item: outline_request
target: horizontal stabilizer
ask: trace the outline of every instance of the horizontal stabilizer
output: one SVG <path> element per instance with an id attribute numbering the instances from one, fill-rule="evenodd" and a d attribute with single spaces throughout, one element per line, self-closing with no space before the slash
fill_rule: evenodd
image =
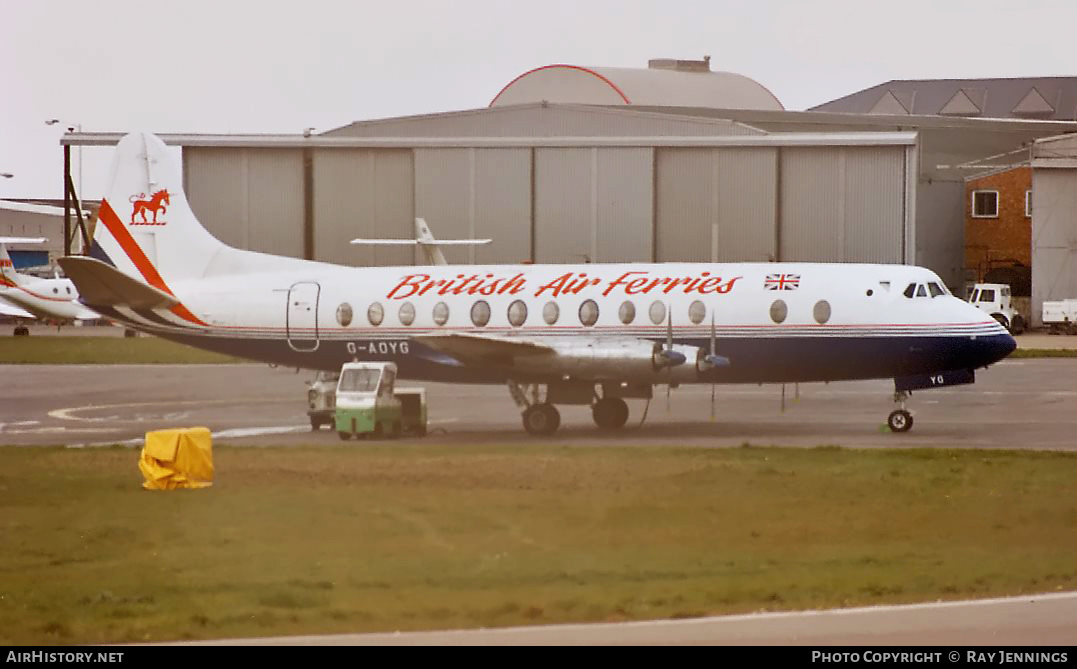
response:
<path id="1" fill-rule="evenodd" d="M 414 246 L 418 245 L 429 246 L 456 245 L 483 245 L 492 243 L 492 239 L 458 239 L 436 240 L 398 239 L 372 239 L 358 238 L 353 240 L 349 243 L 357 245 L 401 245 Z"/>
<path id="2" fill-rule="evenodd" d="M 35 318 L 34 315 L 18 306 L 0 298 L 0 315 L 6 316 L 26 318 Z"/>
<path id="3" fill-rule="evenodd" d="M 47 242 L 48 238 L 36 237 L 37 238 L 8 236 L 6 237 L 0 237 L 0 244 L 41 244 Z"/>
<path id="4" fill-rule="evenodd" d="M 174 297 L 163 291 L 134 279 L 108 264 L 94 258 L 78 256 L 66 256 L 57 260 L 67 275 L 78 287 L 81 301 L 92 306 L 122 306 L 138 309 L 170 308 L 180 303 Z"/>

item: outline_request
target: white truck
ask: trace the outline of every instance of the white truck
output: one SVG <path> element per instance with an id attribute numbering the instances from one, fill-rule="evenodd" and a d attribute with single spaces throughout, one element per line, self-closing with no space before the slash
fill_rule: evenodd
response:
<path id="1" fill-rule="evenodd" d="M 1044 301 L 1042 307 L 1042 322 L 1051 334 L 1077 334 L 1077 299 L 1067 299 L 1058 301 Z"/>
<path id="2" fill-rule="evenodd" d="M 1014 335 L 1018 335 L 1024 332 L 1027 324 L 1026 320 L 1012 305 L 1011 290 L 1009 284 L 977 283 L 972 287 L 968 301 L 975 306 L 989 314 Z"/>

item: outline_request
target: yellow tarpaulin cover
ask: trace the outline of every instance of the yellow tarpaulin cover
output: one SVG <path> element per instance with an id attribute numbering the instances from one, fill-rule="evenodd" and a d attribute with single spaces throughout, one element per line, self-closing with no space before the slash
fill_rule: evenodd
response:
<path id="1" fill-rule="evenodd" d="M 201 488 L 211 486 L 214 472 L 212 460 L 212 442 L 210 429 L 203 427 L 148 431 L 139 463 L 139 467 L 145 479 L 144 489 L 167 490 L 182 488 Z"/>

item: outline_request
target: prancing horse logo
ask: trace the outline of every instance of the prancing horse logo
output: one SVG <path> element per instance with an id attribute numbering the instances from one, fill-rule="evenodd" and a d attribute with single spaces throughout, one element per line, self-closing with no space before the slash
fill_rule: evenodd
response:
<path id="1" fill-rule="evenodd" d="M 128 200 L 133 203 L 130 225 L 165 225 L 167 221 L 162 221 L 158 222 L 157 218 L 158 212 L 165 213 L 167 210 L 167 205 L 170 205 L 169 193 L 165 188 L 154 193 L 149 200 L 142 199 L 146 197 L 145 193 L 131 196 Z M 153 211 L 153 222 L 148 222 L 147 215 L 147 211 Z M 134 218 L 141 212 L 142 222 L 137 222 Z"/>

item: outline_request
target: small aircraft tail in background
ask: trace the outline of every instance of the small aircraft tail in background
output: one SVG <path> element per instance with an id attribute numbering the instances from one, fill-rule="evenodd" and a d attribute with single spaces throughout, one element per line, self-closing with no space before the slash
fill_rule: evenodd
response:
<path id="1" fill-rule="evenodd" d="M 424 218 L 415 218 L 415 224 L 416 235 L 415 239 L 373 239 L 359 238 L 351 240 L 350 244 L 361 245 L 402 245 L 419 246 L 425 254 L 429 265 L 449 265 L 439 246 L 448 246 L 483 245 L 491 243 L 493 239 L 464 239 L 436 240 L 431 232 Z"/>

